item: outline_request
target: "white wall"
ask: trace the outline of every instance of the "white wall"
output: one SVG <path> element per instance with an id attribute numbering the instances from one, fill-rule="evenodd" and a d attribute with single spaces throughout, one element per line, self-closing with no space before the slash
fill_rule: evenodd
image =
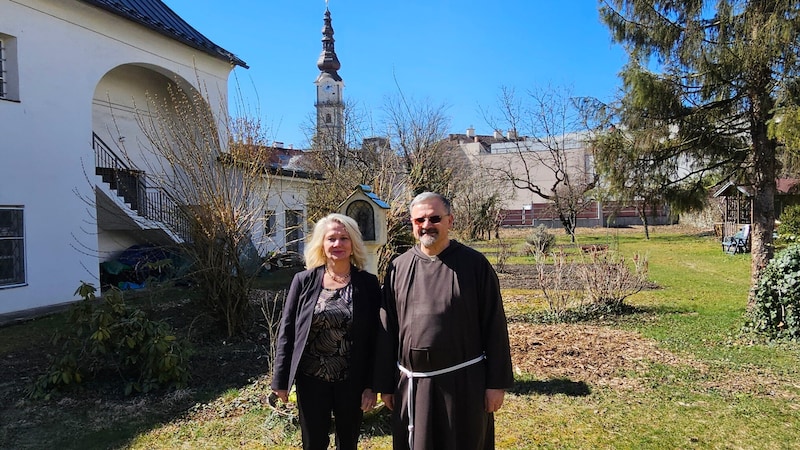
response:
<path id="1" fill-rule="evenodd" d="M 286 233 L 285 210 L 298 210 L 303 212 L 303 236 L 307 237 L 309 231 L 306 226 L 307 216 L 306 205 L 307 193 L 312 181 L 306 179 L 285 177 L 270 176 L 265 185 L 269 187 L 269 191 L 265 193 L 267 201 L 265 206 L 267 210 L 275 211 L 276 215 L 275 232 L 273 236 L 268 236 L 264 233 L 266 222 L 256 229 L 253 235 L 253 241 L 262 256 L 267 256 L 273 252 L 286 253 Z M 304 248 L 303 244 L 300 244 L 300 250 Z"/>
<path id="2" fill-rule="evenodd" d="M 24 209 L 27 286 L 0 290 L 0 314 L 69 301 L 81 280 L 98 283 L 98 239 L 93 207 L 94 157 L 91 146 L 91 132 L 100 125 L 93 123 L 93 108 L 98 108 L 95 93 L 100 82 L 112 69 L 125 64 L 141 65 L 168 75 L 173 73 L 196 85 L 198 76 L 207 87 L 212 109 L 226 102 L 227 77 L 232 67 L 226 62 L 209 56 L 114 15 L 74 0 L 26 0 L 24 5 L 16 1 L 0 0 L 0 32 L 17 38 L 19 82 L 19 102 L 0 101 L 0 155 L 0 205 L 23 205 Z M 103 82 L 114 88 L 121 77 L 112 76 Z"/>
<path id="3" fill-rule="evenodd" d="M 547 192 L 555 180 L 554 171 L 548 166 L 553 166 L 553 157 L 547 146 L 531 141 L 493 143 L 489 153 L 478 152 L 477 144 L 470 143 L 458 144 L 461 150 L 475 168 L 484 172 L 486 178 L 499 185 L 504 185 L 507 195 L 504 199 L 504 208 L 520 210 L 533 203 L 546 203 L 546 200 L 526 189 L 517 189 L 499 174 L 500 170 L 514 173 L 517 178 L 525 179 L 529 176 L 531 181 Z M 566 139 L 559 139 L 550 144 L 552 148 L 562 148 L 561 156 L 571 177 L 574 182 L 582 181 L 587 172 L 594 169 L 587 166 L 586 156 L 591 154 L 587 146 L 568 135 Z"/>

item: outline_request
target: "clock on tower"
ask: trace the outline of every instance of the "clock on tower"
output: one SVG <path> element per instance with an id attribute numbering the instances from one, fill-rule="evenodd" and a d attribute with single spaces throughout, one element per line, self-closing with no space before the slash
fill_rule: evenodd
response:
<path id="1" fill-rule="evenodd" d="M 333 28 L 331 22 L 330 11 L 326 8 L 322 33 L 322 51 L 317 62 L 320 72 L 315 81 L 317 88 L 317 100 L 316 104 L 317 114 L 317 135 L 321 142 L 344 142 L 344 102 L 343 96 L 344 82 L 338 72 L 341 66 L 334 48 Z"/>

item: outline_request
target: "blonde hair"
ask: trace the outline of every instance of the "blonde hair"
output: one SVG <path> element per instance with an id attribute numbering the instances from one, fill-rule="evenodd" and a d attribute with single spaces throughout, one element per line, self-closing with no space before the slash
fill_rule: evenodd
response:
<path id="1" fill-rule="evenodd" d="M 362 235 L 355 220 L 348 216 L 336 213 L 332 213 L 322 218 L 315 225 L 311 237 L 307 243 L 304 251 L 304 255 L 306 266 L 309 269 L 325 265 L 326 261 L 323 245 L 324 237 L 328 230 L 328 226 L 333 222 L 338 223 L 344 226 L 351 240 L 352 246 L 352 253 L 350 259 L 351 264 L 359 269 L 363 269 L 366 264 L 367 252 Z"/>

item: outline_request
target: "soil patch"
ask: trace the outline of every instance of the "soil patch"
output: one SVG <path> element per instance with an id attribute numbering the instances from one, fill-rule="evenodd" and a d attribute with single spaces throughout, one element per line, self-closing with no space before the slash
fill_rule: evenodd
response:
<path id="1" fill-rule="evenodd" d="M 688 364 L 671 353 L 659 349 L 654 342 L 643 338 L 636 333 L 604 327 L 587 325 L 543 325 L 524 323 L 510 323 L 509 328 L 513 365 L 516 373 L 528 373 L 539 379 L 568 379 L 574 382 L 583 382 L 589 385 L 619 387 L 635 387 L 635 382 L 625 376 L 626 372 L 634 372 L 641 371 L 654 362 L 671 365 Z"/>

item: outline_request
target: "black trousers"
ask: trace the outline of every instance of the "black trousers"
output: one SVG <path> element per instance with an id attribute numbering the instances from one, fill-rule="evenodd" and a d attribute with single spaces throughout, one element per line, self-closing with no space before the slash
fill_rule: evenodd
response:
<path id="1" fill-rule="evenodd" d="M 296 381 L 298 410 L 304 450 L 327 450 L 329 443 L 329 435 L 331 424 L 331 413 L 334 417 L 336 450 L 357 450 L 357 445 L 363 413 L 360 407 L 362 390 L 349 380 L 334 382 L 327 382 L 316 378 L 298 374 Z"/>

